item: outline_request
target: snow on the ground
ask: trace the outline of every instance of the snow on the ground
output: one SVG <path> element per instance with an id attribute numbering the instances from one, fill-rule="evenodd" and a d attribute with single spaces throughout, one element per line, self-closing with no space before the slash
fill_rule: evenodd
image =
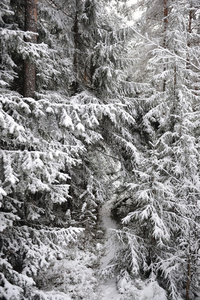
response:
<path id="1" fill-rule="evenodd" d="M 99 293 L 98 300 L 159 300 L 167 300 L 166 294 L 164 290 L 159 286 L 155 279 L 150 280 L 146 282 L 138 281 L 137 283 L 130 280 L 126 280 L 126 278 L 122 279 L 118 282 L 118 290 L 116 283 L 116 278 L 114 277 L 106 280 L 102 282 L 99 287 Z M 118 227 L 116 222 L 112 219 L 110 215 L 112 206 L 112 200 L 105 202 L 101 209 L 100 213 L 102 220 L 102 224 L 105 230 L 105 242 L 104 246 L 105 250 L 105 255 L 101 259 L 101 270 L 104 271 L 110 262 L 115 256 L 116 249 L 114 244 L 112 244 L 112 240 L 110 234 L 113 228 L 115 231 Z"/>
<path id="2" fill-rule="evenodd" d="M 105 230 L 105 242 L 104 246 L 105 250 L 105 254 L 101 259 L 101 268 L 102 272 L 106 268 L 110 261 L 114 258 L 115 254 L 115 245 L 112 244 L 112 240 L 110 237 L 110 230 L 115 229 L 117 229 L 117 225 L 115 221 L 111 219 L 110 215 L 111 211 L 112 204 L 112 200 L 105 202 L 101 209 L 100 213 L 102 220 L 102 224 Z M 109 278 L 101 283 L 99 287 L 99 300 L 121 300 L 121 295 L 118 291 L 116 285 L 116 279 L 114 278 Z"/>
<path id="3" fill-rule="evenodd" d="M 101 300 L 101 298 L 97 299 L 95 289 L 98 284 L 95 271 L 97 260 L 97 256 L 89 250 L 81 250 L 77 247 L 72 246 L 70 250 L 69 248 L 67 257 L 57 260 L 50 266 L 48 270 L 43 273 L 41 270 L 40 278 L 41 278 L 40 282 L 42 291 L 37 291 L 44 297 L 40 299 L 57 300 L 68 300 L 72 299 L 77 300 L 81 299 L 86 300 Z"/>
<path id="4" fill-rule="evenodd" d="M 105 233 L 104 240 L 100 240 L 100 243 L 97 242 L 95 251 L 93 246 L 88 248 L 87 245 L 83 250 L 78 244 L 72 245 L 67 250 L 67 255 L 59 260 L 57 260 L 50 266 L 48 270 L 41 271 L 40 277 L 41 281 L 41 286 L 37 294 L 42 296 L 42 299 L 51 300 L 68 300 L 72 299 L 77 300 L 81 299 L 86 300 L 167 300 L 165 292 L 158 284 L 155 280 L 144 282 L 143 281 L 137 282 L 132 280 L 128 275 L 117 281 L 115 276 L 111 277 L 107 276 L 109 273 L 110 263 L 117 253 L 111 237 L 111 232 L 118 229 L 118 225 L 110 216 L 112 205 L 112 199 L 103 204 L 100 213 Z M 99 273 L 103 276 L 99 276 L 97 271 L 99 263 L 100 258 L 100 267 Z"/>
<path id="5" fill-rule="evenodd" d="M 64 293 L 52 290 L 52 291 L 45 292 L 41 291 L 36 291 L 35 293 L 36 295 L 35 300 L 37 296 L 38 297 L 37 299 L 54 300 L 72 300 L 72 298 L 68 295 Z"/>
<path id="6" fill-rule="evenodd" d="M 104 283 L 100 285 L 99 300 L 122 300 L 121 296 L 122 296 L 117 290 L 116 285 L 114 277 L 113 279 L 110 279 Z"/>
<path id="7" fill-rule="evenodd" d="M 105 268 L 114 257 L 115 255 L 115 246 L 116 245 L 112 244 L 112 239 L 110 238 L 111 230 L 113 229 L 117 229 L 117 225 L 116 223 L 110 216 L 112 204 L 112 201 L 108 201 L 106 202 L 105 202 L 101 209 L 100 214 L 102 218 L 102 223 L 105 230 L 105 242 L 104 246 L 105 250 L 105 254 L 101 259 L 101 269 Z"/>
<path id="8" fill-rule="evenodd" d="M 111 215 L 112 202 L 113 202 L 111 199 L 110 201 L 106 201 L 103 205 L 101 209 L 100 214 L 102 218 L 102 222 L 104 227 L 106 231 L 106 237 L 110 236 L 109 235 L 109 232 L 107 232 L 111 229 L 117 229 L 117 227 L 118 227 L 116 222 L 112 219 L 111 218 L 110 213 Z"/>

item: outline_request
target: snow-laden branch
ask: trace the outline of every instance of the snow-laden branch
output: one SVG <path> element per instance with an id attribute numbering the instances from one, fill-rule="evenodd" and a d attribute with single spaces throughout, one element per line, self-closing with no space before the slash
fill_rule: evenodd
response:
<path id="1" fill-rule="evenodd" d="M 47 4 L 51 6 L 53 8 L 57 10 L 62 12 L 64 14 L 69 18 L 73 20 L 73 18 L 63 9 L 62 8 L 62 7 L 58 5 L 55 1 L 51 0 L 45 0 Z"/>
<path id="2" fill-rule="evenodd" d="M 149 35 L 144 35 L 140 33 L 133 27 L 132 28 L 132 29 L 137 35 L 146 40 L 151 44 L 157 47 L 157 48 L 162 50 L 167 53 L 171 56 L 185 62 L 188 65 L 190 65 L 196 69 L 196 70 L 200 71 L 200 67 L 197 66 L 188 60 L 180 56 L 175 53 L 174 53 L 168 49 L 165 48 L 152 40 L 147 36 Z"/>

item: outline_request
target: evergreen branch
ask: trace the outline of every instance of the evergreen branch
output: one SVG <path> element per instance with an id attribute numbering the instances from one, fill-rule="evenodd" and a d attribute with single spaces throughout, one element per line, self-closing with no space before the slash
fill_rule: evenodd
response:
<path id="1" fill-rule="evenodd" d="M 188 65 L 188 64 L 193 67 L 198 71 L 200 71 L 200 68 L 199 67 L 195 65 L 191 62 L 178 55 L 177 54 L 172 52 L 168 49 L 167 49 L 160 45 L 155 42 L 148 37 L 147 35 L 145 36 L 137 31 L 135 28 L 132 28 L 134 32 L 142 38 L 146 40 L 151 44 L 157 47 L 158 47 L 158 49 L 162 50 L 169 54 L 173 57 L 183 61 L 184 62 Z"/>
<path id="2" fill-rule="evenodd" d="M 179 180 L 167 171 L 168 170 L 162 169 L 165 173 L 171 177 L 176 181 L 181 184 L 181 181 Z"/>
<path id="3" fill-rule="evenodd" d="M 53 8 L 59 10 L 63 13 L 69 18 L 73 20 L 73 18 L 66 13 L 65 10 L 64 10 L 59 6 L 58 5 L 55 1 L 51 0 L 44 0 Z"/>
<path id="4" fill-rule="evenodd" d="M 100 150 L 96 149 L 96 151 L 97 151 L 108 157 L 110 157 L 121 162 L 122 161 L 118 158 L 111 155 L 107 154 L 104 152 Z"/>

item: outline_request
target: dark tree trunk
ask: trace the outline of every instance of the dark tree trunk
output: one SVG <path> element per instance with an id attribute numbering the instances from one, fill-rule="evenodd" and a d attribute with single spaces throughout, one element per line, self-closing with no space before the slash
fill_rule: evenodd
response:
<path id="1" fill-rule="evenodd" d="M 187 277 L 186 290 L 186 300 L 190 300 L 189 292 L 190 292 L 191 276 L 191 259 L 189 254 L 188 259 L 187 273 Z"/>
<path id="2" fill-rule="evenodd" d="M 78 91 L 78 85 L 79 87 L 78 80 L 78 52 L 79 42 L 78 40 L 79 36 L 78 19 L 78 1 L 76 0 L 76 9 L 74 21 L 74 31 L 73 29 L 74 33 L 74 59 L 73 57 L 74 73 L 75 79 L 73 89 L 74 87 L 74 93 L 77 93 Z"/>
<path id="3" fill-rule="evenodd" d="M 26 0 L 26 5 L 25 26 L 25 30 L 31 32 L 33 32 L 30 37 L 26 39 L 26 42 L 33 43 L 37 43 L 37 0 Z M 36 68 L 35 64 L 30 60 L 32 59 L 28 59 L 25 61 L 24 72 L 24 96 L 27 97 L 34 97 L 36 85 Z"/>
<path id="4" fill-rule="evenodd" d="M 3 156 L 0 156 L 0 181 L 3 183 L 5 179 L 4 171 L 4 167 Z"/>
<path id="5" fill-rule="evenodd" d="M 168 26 L 168 0 L 164 0 L 164 38 L 163 45 L 164 47 L 168 46 L 166 44 L 166 33 Z"/>
<path id="6" fill-rule="evenodd" d="M 164 0 L 164 35 L 163 46 L 165 49 L 167 45 L 166 38 L 167 34 L 168 20 L 168 0 Z M 167 90 L 166 89 L 166 81 L 164 78 L 163 83 L 163 91 Z M 163 70 L 165 73 L 166 69 L 166 64 L 164 64 Z"/>
<path id="7" fill-rule="evenodd" d="M 82 76 L 82 72 L 84 57 L 84 51 L 83 40 L 82 42 L 79 26 L 80 19 L 80 15 L 82 12 L 82 4 L 80 0 L 75 0 L 74 7 L 75 11 L 74 12 L 74 22 L 73 26 L 74 44 L 74 49 L 73 62 L 74 80 L 72 88 L 73 88 L 73 92 L 74 94 L 79 93 L 82 80 L 83 74 Z"/>
<path id="8" fill-rule="evenodd" d="M 191 34 L 192 32 L 192 27 L 193 13 L 192 9 L 190 9 L 189 14 L 189 20 L 188 29 L 188 33 Z M 191 45 L 190 37 L 191 39 L 190 35 L 187 43 L 187 46 L 190 47 Z"/>

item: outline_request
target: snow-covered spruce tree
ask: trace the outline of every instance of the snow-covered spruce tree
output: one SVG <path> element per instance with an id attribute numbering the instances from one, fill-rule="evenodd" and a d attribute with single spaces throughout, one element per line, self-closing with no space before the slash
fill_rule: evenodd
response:
<path id="1" fill-rule="evenodd" d="M 148 36 L 144 36 L 143 46 L 147 49 L 149 56 L 145 67 L 147 71 L 145 80 L 151 84 L 151 90 L 147 93 L 143 93 L 139 96 L 142 101 L 141 108 L 143 112 L 142 130 L 146 145 L 146 149 L 133 174 L 132 181 L 125 186 L 117 204 L 118 212 L 123 218 L 125 228 L 118 232 L 120 239 L 124 237 L 125 244 L 123 249 L 125 253 L 123 263 L 132 276 L 144 275 L 150 278 L 156 277 L 159 283 L 168 291 L 169 299 L 177 299 L 181 296 L 187 299 L 193 298 L 198 292 L 199 259 L 198 254 L 199 242 L 196 234 L 199 230 L 199 144 L 197 131 L 199 124 L 197 103 L 199 96 L 194 87 L 194 82 L 198 87 L 199 77 L 199 69 L 197 49 L 198 34 L 195 28 L 191 33 L 191 22 L 195 23 L 196 14 L 198 7 L 197 2 L 169 1 L 157 1 L 151 2 L 145 1 L 146 5 L 150 4 L 151 8 L 146 11 L 147 20 L 153 19 L 155 23 L 148 22 Z M 194 15 L 191 21 L 191 10 Z M 156 12 L 156 16 L 152 13 Z"/>
<path id="2" fill-rule="evenodd" d="M 124 72 L 130 64 L 127 60 L 127 44 L 133 34 L 132 30 L 126 24 L 117 14 L 114 6 L 111 14 L 110 9 L 104 9 L 110 4 L 105 1 L 98 2 L 93 0 L 81 1 L 77 0 L 74 4 L 73 11 L 74 9 L 74 23 L 73 27 L 74 33 L 74 58 L 73 58 L 75 74 L 75 92 L 80 91 L 85 88 L 91 91 L 103 99 L 121 94 L 122 95 L 132 95 L 135 91 L 128 79 L 128 71 Z"/>
<path id="3" fill-rule="evenodd" d="M 77 66 L 80 70 L 74 68 L 74 57 L 75 53 L 81 54 L 74 39 L 75 32 L 71 32 L 76 16 L 74 8 L 66 14 L 69 3 L 65 1 L 61 3 L 40 1 L 38 5 L 37 34 L 37 43 L 33 43 L 29 40 L 32 33 L 24 30 L 24 24 L 25 2 L 17 1 L 2 1 L 1 30 L 2 59 L 1 64 L 1 112 L 0 116 L 1 136 L 1 176 L 0 180 L 1 204 L 0 216 L 1 222 L 1 239 L 0 248 L 1 254 L 0 279 L 1 283 L 0 294 L 3 299 L 32 299 L 36 297 L 46 300 L 47 294 L 39 290 L 36 279 L 41 268 L 45 271 L 52 262 L 66 253 L 69 242 L 75 242 L 83 227 L 89 228 L 88 232 L 95 227 L 99 203 L 105 198 L 104 190 L 105 176 L 99 176 L 98 170 L 99 166 L 94 159 L 99 150 L 104 153 L 107 149 L 103 138 L 108 142 L 110 133 L 116 145 L 124 145 L 124 152 L 130 152 L 134 156 L 135 147 L 125 141 L 130 137 L 129 130 L 134 124 L 134 118 L 127 109 L 126 102 L 121 103 L 114 91 L 107 87 L 105 83 L 101 84 L 101 72 L 95 73 L 96 69 L 101 68 L 100 64 L 105 64 L 107 72 L 118 72 L 119 66 L 116 66 L 118 51 L 114 52 L 114 46 L 122 45 L 122 40 L 119 36 L 120 30 L 115 33 L 109 27 L 109 35 L 112 39 L 113 47 L 110 47 L 110 40 L 106 40 L 104 35 L 98 35 L 103 50 L 98 55 L 99 59 L 98 64 L 96 59 L 88 66 L 93 66 L 92 76 L 95 76 L 96 83 L 88 82 L 80 76 L 81 64 L 79 59 Z M 36 68 L 36 84 L 35 99 L 28 97 L 22 97 L 23 89 L 23 65 L 28 59 Z M 78 19 L 80 34 L 84 37 L 84 22 L 92 22 L 93 18 L 89 14 L 84 17 L 84 12 L 88 3 L 87 9 L 92 8 L 89 1 L 85 1 Z M 95 51 L 91 53 L 84 50 L 82 56 L 91 58 L 95 56 Z M 74 90 L 74 78 L 78 78 L 81 89 Z M 97 98 L 98 94 L 94 89 L 95 85 L 101 90 L 101 98 Z M 99 26 L 98 30 L 107 34 L 107 30 Z M 132 96 L 134 89 L 129 88 L 128 93 Z M 104 165 L 106 165 L 106 158 L 101 154 Z M 121 94 L 127 93 L 127 87 L 124 92 L 120 86 Z M 58 293 L 57 298 L 62 299 L 63 295 Z M 103 59 L 106 48 L 107 57 Z M 122 128 L 126 124 L 128 131 Z M 112 100 L 107 96 L 112 94 Z"/>
<path id="4" fill-rule="evenodd" d="M 1 81 L 3 87 L 1 91 L 1 192 L 1 210 L 0 214 L 1 234 L 1 273 L 0 277 L 1 285 L 0 294 L 1 299 L 32 299 L 37 292 L 33 278 L 36 278 L 39 268 L 44 268 L 59 255 L 67 251 L 65 249 L 69 242 L 76 240 L 78 235 L 82 230 L 75 227 L 70 229 L 65 214 L 68 206 L 69 192 L 69 175 L 65 168 L 70 168 L 78 162 L 78 154 L 81 149 L 73 137 L 68 140 L 67 145 L 61 142 L 66 127 L 71 125 L 61 104 L 55 114 L 47 101 L 36 101 L 31 98 L 22 98 L 20 94 L 12 90 L 12 86 L 19 84 L 16 80 L 18 68 L 14 62 L 21 60 L 21 67 L 23 63 L 23 53 L 31 57 L 31 48 L 35 56 L 41 59 L 41 49 L 45 49 L 45 57 L 52 61 L 46 45 L 39 46 L 28 44 L 28 51 L 24 39 L 25 34 L 14 21 L 16 15 L 7 2 L 3 2 L 3 7 L 1 35 L 2 51 L 1 71 L 2 76 Z M 57 138 L 50 139 L 55 134 Z"/>
<path id="5" fill-rule="evenodd" d="M 76 76 L 75 93 L 79 92 L 84 89 L 88 90 L 87 95 L 83 97 L 78 96 L 88 108 L 93 103 L 97 104 L 104 110 L 100 122 L 96 124 L 98 132 L 101 133 L 106 143 L 118 157 L 119 155 L 128 166 L 129 163 L 127 157 L 131 156 L 134 164 L 137 154 L 134 144 L 134 138 L 130 132 L 135 129 L 134 119 L 137 115 L 135 108 L 135 100 L 133 97 L 136 93 L 138 88 L 129 76 L 130 59 L 127 64 L 128 47 L 127 44 L 130 40 L 133 33 L 131 29 L 126 26 L 118 16 L 112 17 L 103 9 L 102 5 L 107 3 L 98 3 L 95 1 L 86 1 L 81 3 L 77 0 L 75 10 L 75 20 L 76 38 L 74 42 L 75 47 L 74 52 L 76 64 L 74 67 Z M 104 142 L 98 143 L 87 146 L 91 153 L 96 156 L 99 150 L 99 153 L 106 152 Z M 83 185 L 83 195 L 87 195 L 84 191 L 84 182 Z M 83 172 L 89 169 L 84 167 Z M 114 8 L 112 12 L 117 12 Z M 123 125 L 126 124 L 126 130 Z M 85 95 L 83 91 L 81 95 Z"/>

